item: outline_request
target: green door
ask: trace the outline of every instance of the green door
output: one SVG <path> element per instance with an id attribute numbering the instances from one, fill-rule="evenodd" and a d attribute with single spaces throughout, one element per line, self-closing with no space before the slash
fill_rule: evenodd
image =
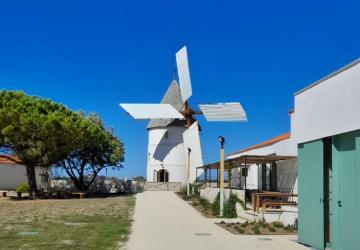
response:
<path id="1" fill-rule="evenodd" d="M 333 137 L 333 203 L 333 234 L 332 236 L 333 242 L 332 246 L 334 250 L 355 250 L 360 249 L 360 167 L 360 130 L 339 135 Z"/>
<path id="2" fill-rule="evenodd" d="M 323 144 L 322 140 L 317 140 L 315 141 L 299 144 L 298 149 L 298 191 L 299 195 L 298 200 L 298 238 L 299 242 L 320 249 L 324 249 L 324 222 L 323 185 Z"/>

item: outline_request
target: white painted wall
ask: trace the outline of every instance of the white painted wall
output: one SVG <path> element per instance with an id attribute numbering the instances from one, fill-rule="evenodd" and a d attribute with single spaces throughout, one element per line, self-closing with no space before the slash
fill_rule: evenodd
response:
<path id="1" fill-rule="evenodd" d="M 182 134 L 186 129 L 185 127 L 177 126 L 170 126 L 168 127 L 162 127 L 149 129 L 148 155 L 147 170 L 147 182 L 154 182 L 154 170 L 159 170 L 163 168 L 169 172 L 169 182 L 186 182 L 186 168 L 185 151 Z"/>
<path id="2" fill-rule="evenodd" d="M 216 197 L 220 190 L 219 188 L 211 188 L 207 187 L 203 189 L 200 189 L 200 197 L 207 199 L 208 201 L 212 203 L 215 201 Z M 224 197 L 226 201 L 230 196 L 230 193 L 232 193 L 236 195 L 240 200 L 244 201 L 245 199 L 245 191 L 243 190 L 238 190 L 224 189 Z"/>
<path id="3" fill-rule="evenodd" d="M 189 147 L 191 149 L 190 156 L 190 167 L 191 165 L 190 174 L 190 179 L 192 183 L 196 178 L 196 169 L 197 167 L 201 167 L 205 164 L 203 164 L 202 151 L 200 139 L 200 135 L 199 131 L 198 122 L 195 122 L 185 131 L 183 135 L 184 143 L 184 149 L 185 159 L 186 163 L 187 163 L 189 159 L 188 157 L 189 155 L 188 151 Z M 203 172 L 204 171 L 199 169 L 198 172 L 198 176 L 200 176 Z"/>
<path id="4" fill-rule="evenodd" d="M 360 59 L 342 69 L 336 74 L 326 79 L 314 86 L 295 95 L 295 124 L 294 128 L 296 144 L 322 138 L 351 131 L 356 130 L 360 128 L 360 116 L 358 110 L 360 106 Z"/>
<path id="5" fill-rule="evenodd" d="M 24 182 L 27 182 L 26 170 L 25 166 L 17 164 L 0 163 L 0 190 L 15 190 L 17 185 L 18 185 Z M 36 168 L 35 170 L 36 176 L 36 180 L 38 188 L 39 189 L 43 188 L 42 177 L 40 174 L 42 174 L 44 170 L 43 168 Z M 48 172 L 49 176 L 50 174 L 50 169 Z"/>

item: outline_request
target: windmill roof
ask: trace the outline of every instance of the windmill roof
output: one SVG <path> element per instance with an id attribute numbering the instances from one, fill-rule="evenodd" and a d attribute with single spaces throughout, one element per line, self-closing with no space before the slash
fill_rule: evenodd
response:
<path id="1" fill-rule="evenodd" d="M 181 97 L 179 86 L 176 80 L 173 80 L 170 84 L 165 94 L 162 99 L 161 103 L 164 104 L 171 104 L 176 110 L 181 111 L 183 104 Z M 147 127 L 149 129 L 156 127 L 162 127 L 170 125 L 175 119 L 151 119 Z"/>

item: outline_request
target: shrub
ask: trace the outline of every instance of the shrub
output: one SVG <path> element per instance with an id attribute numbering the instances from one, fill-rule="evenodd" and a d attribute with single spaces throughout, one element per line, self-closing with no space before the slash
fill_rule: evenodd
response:
<path id="1" fill-rule="evenodd" d="M 269 229 L 270 232 L 276 232 L 276 229 L 275 228 L 270 226 Z"/>
<path id="2" fill-rule="evenodd" d="M 199 204 L 199 203 L 195 201 L 193 202 L 192 203 L 193 206 L 198 206 Z"/>
<path id="3" fill-rule="evenodd" d="M 238 198 L 238 201 L 243 209 L 245 210 L 246 209 L 245 202 L 242 200 Z"/>
<path id="4" fill-rule="evenodd" d="M 245 233 L 244 229 L 240 228 L 237 230 L 240 234 L 241 234 Z"/>
<path id="5" fill-rule="evenodd" d="M 234 194 L 230 193 L 230 197 L 229 198 L 224 205 L 224 217 L 227 218 L 235 218 L 237 217 L 236 208 L 236 203 L 238 200 L 237 196 Z"/>
<path id="6" fill-rule="evenodd" d="M 244 223 L 240 226 L 244 228 L 248 226 L 248 223 Z"/>
<path id="7" fill-rule="evenodd" d="M 254 229 L 253 227 L 253 232 L 258 235 L 259 233 L 260 235 L 260 231 L 259 228 L 255 227 Z"/>
<path id="8" fill-rule="evenodd" d="M 203 198 L 200 197 L 199 199 L 199 203 L 206 209 L 210 209 L 211 208 L 211 204 L 207 199 Z"/>
<path id="9" fill-rule="evenodd" d="M 225 224 L 225 221 L 221 221 L 220 224 Z"/>
<path id="10" fill-rule="evenodd" d="M 291 232 L 296 230 L 296 228 L 295 227 L 291 225 L 288 225 L 284 227 L 284 230 L 288 232 Z"/>
<path id="11" fill-rule="evenodd" d="M 282 222 L 273 222 L 273 226 L 277 228 L 283 228 L 284 226 Z"/>
<path id="12" fill-rule="evenodd" d="M 17 184 L 16 191 L 16 192 L 20 193 L 24 193 L 29 192 L 29 186 L 27 182 L 23 182 L 25 183 L 22 183 L 18 185 Z"/>

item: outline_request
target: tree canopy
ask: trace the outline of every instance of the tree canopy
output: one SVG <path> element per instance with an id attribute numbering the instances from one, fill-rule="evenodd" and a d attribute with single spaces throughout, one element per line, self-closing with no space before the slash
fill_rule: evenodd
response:
<path id="1" fill-rule="evenodd" d="M 26 166 L 29 185 L 30 195 L 37 195 L 35 175 L 35 166 L 46 167 L 62 164 L 65 168 L 69 162 L 73 167 L 68 171 L 74 171 L 74 166 L 81 162 L 81 164 L 85 164 L 84 168 L 89 167 L 97 174 L 100 168 L 111 166 L 119 167 L 124 158 L 124 152 L 122 144 L 110 130 L 106 130 L 102 124 L 99 117 L 93 114 L 87 117 L 82 113 L 72 111 L 68 109 L 63 105 L 37 97 L 27 95 L 22 92 L 14 91 L 0 91 L 0 150 L 6 153 L 15 154 L 17 158 L 10 157 L 8 158 Z"/>
<path id="2" fill-rule="evenodd" d="M 70 153 L 66 159 L 61 162 L 58 166 L 63 167 L 69 176 L 73 181 L 76 187 L 80 191 L 87 191 L 100 171 L 105 168 L 110 167 L 117 169 L 122 167 L 121 163 L 124 159 L 124 149 L 123 145 L 115 135 L 114 135 L 112 130 L 106 130 L 103 125 L 100 119 L 96 114 L 92 114 L 86 117 L 81 113 L 81 123 L 76 128 L 80 139 L 75 150 Z"/>

